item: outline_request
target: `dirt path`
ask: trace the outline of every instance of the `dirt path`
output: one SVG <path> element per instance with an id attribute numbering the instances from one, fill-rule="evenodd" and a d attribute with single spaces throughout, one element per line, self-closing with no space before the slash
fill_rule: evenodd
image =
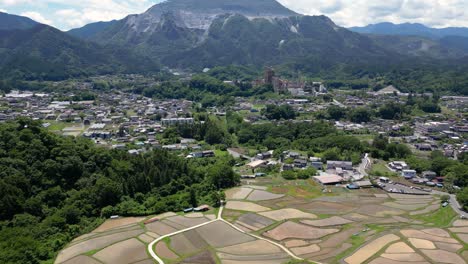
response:
<path id="1" fill-rule="evenodd" d="M 280 248 L 284 251 L 294 259 L 299 260 L 303 260 L 297 256 L 288 249 L 282 245 L 265 238 L 249 233 L 244 231 L 227 221 L 222 218 L 222 214 L 224 207 L 220 207 L 218 214 L 217 219 L 208 222 L 195 226 L 185 229 L 177 231 L 176 232 L 159 237 L 148 245 L 148 250 L 152 258 L 160 264 L 164 264 L 164 261 L 160 258 L 158 256 L 154 251 L 154 245 L 165 238 L 169 237 L 189 231 L 218 221 L 221 221 L 227 224 L 236 230 L 242 233 L 256 238 L 267 242 Z M 315 262 L 319 264 L 321 263 Z"/>

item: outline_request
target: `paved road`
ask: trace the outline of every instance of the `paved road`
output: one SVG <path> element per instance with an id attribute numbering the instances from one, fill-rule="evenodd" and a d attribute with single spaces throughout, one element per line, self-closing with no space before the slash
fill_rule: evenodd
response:
<path id="1" fill-rule="evenodd" d="M 154 251 L 154 245 L 160 241 L 166 238 L 198 228 L 215 222 L 217 221 L 221 221 L 227 224 L 242 233 L 249 235 L 258 239 L 266 241 L 274 245 L 279 247 L 283 250 L 289 255 L 293 258 L 297 260 L 302 260 L 302 258 L 299 258 L 285 247 L 277 243 L 267 239 L 244 231 L 235 226 L 222 218 L 222 213 L 224 208 L 225 207 L 221 206 L 218 213 L 217 219 L 208 222 L 195 226 L 185 229 L 177 231 L 176 232 L 159 237 L 148 245 L 148 250 L 153 259 L 157 261 L 160 264 L 164 264 L 164 261 L 160 258 L 157 255 Z M 316 262 L 314 263 L 321 264 Z"/>
<path id="2" fill-rule="evenodd" d="M 368 154 L 367 152 L 362 160 L 362 161 L 357 170 L 358 170 L 359 173 L 365 177 L 366 176 L 368 176 L 368 174 L 366 170 L 370 167 L 371 163 L 371 162 L 368 156 Z"/>
<path id="3" fill-rule="evenodd" d="M 450 197 L 450 205 L 457 214 L 461 216 L 462 215 L 463 215 L 467 216 L 468 214 L 461 209 L 462 208 L 456 198 L 456 195 L 443 192 L 435 190 L 432 191 L 433 194 L 444 195 L 449 195 Z"/>

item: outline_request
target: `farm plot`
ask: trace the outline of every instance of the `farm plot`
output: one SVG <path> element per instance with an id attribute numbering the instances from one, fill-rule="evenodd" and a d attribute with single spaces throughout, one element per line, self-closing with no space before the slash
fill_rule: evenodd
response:
<path id="1" fill-rule="evenodd" d="M 400 239 L 398 236 L 391 234 L 378 238 L 360 249 L 352 255 L 344 260 L 346 263 L 351 264 L 359 264 L 363 263 L 374 255 L 390 243 L 396 241 Z"/>
<path id="2" fill-rule="evenodd" d="M 71 246 L 61 251 L 57 257 L 55 263 L 61 263 L 72 258 L 90 251 L 93 250 L 104 248 L 117 242 L 141 235 L 145 231 L 142 229 L 138 229 L 140 230 L 127 231 L 108 235 L 90 239 Z"/>
<path id="3" fill-rule="evenodd" d="M 287 209 L 282 209 L 273 211 L 263 212 L 259 214 L 274 220 L 279 221 L 293 219 L 314 219 L 318 217 L 314 214 L 304 212 L 297 209 L 291 208 L 285 208 Z"/>
<path id="4" fill-rule="evenodd" d="M 194 230 L 190 230 L 181 234 L 171 237 L 171 243 L 170 241 L 171 248 L 175 250 L 179 254 L 183 255 L 187 255 L 201 250 L 208 246 L 205 240 L 201 237 L 199 233 Z"/>
<path id="5" fill-rule="evenodd" d="M 185 259 L 181 264 L 216 264 L 216 262 L 211 252 L 207 251 L 204 251 L 191 257 Z"/>
<path id="6" fill-rule="evenodd" d="M 123 264 L 132 263 L 144 260 L 149 258 L 146 252 L 146 245 L 142 243 L 138 240 L 134 238 L 114 244 L 104 249 L 93 255 L 97 259 L 104 263 Z"/>
<path id="7" fill-rule="evenodd" d="M 254 201 L 259 201 L 272 200 L 280 198 L 284 196 L 285 195 L 279 194 L 273 194 L 273 193 L 261 190 L 254 190 L 249 196 L 248 194 L 247 200 Z"/>
<path id="8" fill-rule="evenodd" d="M 182 227 L 180 228 L 176 228 L 179 229 L 183 229 L 201 224 L 202 224 L 211 220 L 204 217 L 200 217 L 196 218 L 194 217 L 190 218 L 183 216 L 175 216 L 167 218 L 165 220 L 176 224 Z"/>
<path id="9" fill-rule="evenodd" d="M 163 241 L 160 242 L 155 245 L 155 251 L 157 254 L 163 258 L 168 259 L 172 259 L 170 260 L 176 259 L 178 258 L 178 254 L 177 256 L 173 251 L 168 248 L 167 244 Z"/>
<path id="10" fill-rule="evenodd" d="M 226 208 L 228 209 L 242 211 L 257 212 L 268 211 L 271 209 L 251 202 L 235 201 L 229 201 L 228 203 L 227 201 Z"/>
<path id="11" fill-rule="evenodd" d="M 226 191 L 226 198 L 229 200 L 242 200 L 246 198 L 252 191 L 253 193 L 253 189 L 244 187 L 237 187 L 239 188 L 234 188 Z"/>
<path id="12" fill-rule="evenodd" d="M 317 227 L 323 227 L 336 226 L 343 225 L 351 223 L 353 223 L 353 221 L 349 220 L 336 216 L 333 217 L 319 220 L 305 220 L 301 221 L 301 223 Z"/>
<path id="13" fill-rule="evenodd" d="M 330 234 L 336 233 L 340 231 L 339 229 L 331 229 L 317 228 L 289 221 L 282 224 L 275 228 L 262 234 L 265 236 L 273 239 L 279 241 L 290 238 L 305 239 L 310 239 L 308 240 L 317 239 L 326 236 Z"/>
<path id="14" fill-rule="evenodd" d="M 236 222 L 238 224 L 251 230 L 257 231 L 273 224 L 275 222 L 274 221 L 266 217 L 252 213 L 248 213 L 241 216 Z"/>
<path id="15" fill-rule="evenodd" d="M 125 217 L 127 218 L 112 219 L 106 220 L 103 224 L 93 231 L 95 233 L 100 232 L 104 232 L 113 229 L 124 227 L 141 222 L 146 218 L 142 217 Z"/>
<path id="16" fill-rule="evenodd" d="M 168 225 L 161 222 L 152 222 L 154 223 L 147 224 L 146 227 L 149 231 L 153 232 L 161 236 L 164 235 L 166 235 L 174 232 L 178 230 L 177 229 L 173 227 Z"/>
<path id="17" fill-rule="evenodd" d="M 212 246 L 216 248 L 226 247 L 228 246 L 245 243 L 256 240 L 252 237 L 242 233 L 236 230 L 227 224 L 221 221 L 218 221 L 195 229 L 206 242 Z"/>
<path id="18" fill-rule="evenodd" d="M 82 263 L 91 264 L 100 264 L 100 262 L 90 257 L 82 255 L 81 255 L 62 263 L 67 264 L 84 264 Z"/>

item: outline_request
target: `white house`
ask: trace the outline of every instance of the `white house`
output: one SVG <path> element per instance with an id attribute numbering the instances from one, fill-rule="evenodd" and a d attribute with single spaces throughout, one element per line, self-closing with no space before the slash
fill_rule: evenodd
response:
<path id="1" fill-rule="evenodd" d="M 411 179 L 415 177 L 416 177 L 417 172 L 414 170 L 403 170 L 402 172 L 402 176 L 407 179 Z"/>

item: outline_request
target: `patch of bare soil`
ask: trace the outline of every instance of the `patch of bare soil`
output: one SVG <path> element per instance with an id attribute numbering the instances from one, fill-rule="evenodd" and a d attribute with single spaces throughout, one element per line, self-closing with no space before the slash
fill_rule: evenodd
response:
<path id="1" fill-rule="evenodd" d="M 105 263 L 126 264 L 148 259 L 148 256 L 146 252 L 146 246 L 138 240 L 134 238 L 127 240 L 123 241 L 108 247 L 100 251 L 94 255 L 95 258 Z"/>
<path id="2" fill-rule="evenodd" d="M 294 222 L 288 221 L 269 231 L 263 233 L 264 236 L 272 238 L 279 241 L 290 238 L 307 239 L 316 239 L 341 231 L 338 229 L 331 229 L 317 228 L 300 224 Z"/>

